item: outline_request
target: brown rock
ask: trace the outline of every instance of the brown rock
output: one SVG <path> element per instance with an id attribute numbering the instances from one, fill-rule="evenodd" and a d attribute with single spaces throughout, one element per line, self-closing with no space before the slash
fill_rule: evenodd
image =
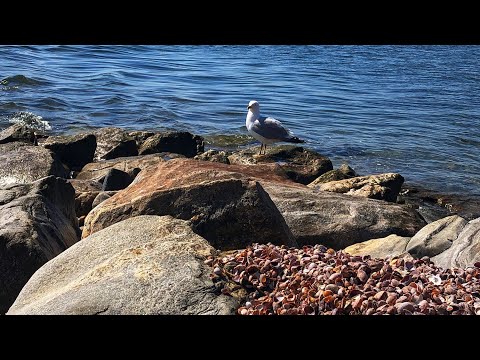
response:
<path id="1" fill-rule="evenodd" d="M 103 192 L 99 192 L 92 202 L 92 209 L 94 208 L 104 201 L 110 198 L 118 192 L 116 191 L 101 191 Z"/>
<path id="2" fill-rule="evenodd" d="M 160 163 L 141 172 L 131 185 L 93 209 L 86 218 L 83 233 L 84 237 L 129 217 L 145 214 L 168 215 L 191 221 L 193 230 L 208 240 L 214 247 L 224 250 L 241 248 L 252 242 L 269 242 L 291 246 L 296 245 L 282 216 L 260 184 L 252 177 L 235 170 L 251 170 L 250 166 L 234 166 L 217 163 L 183 159 L 177 159 Z M 290 182 L 276 175 L 277 181 Z M 269 178 L 276 178 L 263 173 L 258 175 Z"/>
<path id="3" fill-rule="evenodd" d="M 344 249 L 344 251 L 352 255 L 358 255 L 360 256 L 369 255 L 373 258 L 386 258 L 398 256 L 406 251 L 406 246 L 410 239 L 410 237 L 403 237 L 393 234 L 384 238 L 374 239 L 369 240 L 351 245 Z"/>
<path id="4" fill-rule="evenodd" d="M 180 155 L 167 153 L 158 153 L 160 154 L 155 154 L 131 157 L 126 157 L 103 161 L 91 163 L 88 164 L 83 167 L 81 172 L 76 176 L 76 179 L 81 180 L 94 180 L 101 183 L 108 172 L 112 168 L 118 169 L 131 174 L 137 169 L 143 169 L 149 166 L 159 164 L 157 163 L 176 158 L 184 158 Z"/>
<path id="5" fill-rule="evenodd" d="M 121 157 L 138 156 L 138 151 L 136 141 L 133 137 L 129 136 L 127 132 L 118 128 L 103 128 L 96 131 L 95 133 L 97 145 L 94 157 L 94 161 L 114 159 Z"/>
<path id="6" fill-rule="evenodd" d="M 75 134 L 77 135 L 61 136 L 49 136 L 42 144 L 42 146 L 54 152 L 63 163 L 71 170 L 78 170 L 88 163 L 92 162 L 96 149 L 97 143 L 95 135 L 91 134 Z"/>
<path id="7" fill-rule="evenodd" d="M 307 184 L 311 182 L 319 176 L 333 169 L 331 161 L 327 158 L 313 151 L 296 146 L 288 145 L 283 146 L 277 146 L 268 148 L 266 155 L 258 156 L 259 151 L 259 147 L 251 148 L 234 153 L 228 157 L 231 164 L 241 164 L 248 165 L 268 163 L 277 163 L 283 169 L 290 179 L 298 183 Z"/>
<path id="8" fill-rule="evenodd" d="M 316 186 L 317 190 L 342 193 L 350 195 L 360 196 L 375 199 L 384 200 L 392 202 L 396 202 L 397 197 L 404 179 L 400 174 L 392 173 L 387 173 L 383 174 L 358 177 L 336 181 L 333 181 Z"/>
<path id="9" fill-rule="evenodd" d="M 78 217 L 85 216 L 92 208 L 92 204 L 95 198 L 101 190 L 102 184 L 98 182 L 89 180 L 68 179 L 67 182 L 71 184 L 75 190 L 75 212 Z"/>
<path id="10" fill-rule="evenodd" d="M 0 132 L 0 144 L 3 144 L 17 141 L 24 142 L 32 144 L 36 144 L 37 142 L 34 130 L 23 125 L 19 124 L 15 124 Z"/>
<path id="11" fill-rule="evenodd" d="M 194 157 L 195 160 L 218 162 L 228 164 L 230 164 L 228 157 L 231 153 L 229 152 L 210 149 L 210 150 L 207 151 Z"/>
<path id="12" fill-rule="evenodd" d="M 83 192 L 96 192 L 101 191 L 102 187 L 102 185 L 100 182 L 92 180 L 69 179 L 68 180 L 67 178 L 67 182 L 71 184 L 75 190 L 76 194 L 79 194 Z"/>
<path id="13" fill-rule="evenodd" d="M 320 244 L 337 249 L 342 249 L 352 244 L 372 239 L 385 237 L 392 234 L 396 234 L 400 236 L 411 237 L 426 224 L 416 211 L 404 205 L 396 204 L 383 201 L 327 192 L 316 191 L 307 187 L 295 186 L 297 187 L 263 183 L 265 189 L 285 219 L 299 245 L 314 244 Z"/>
<path id="14" fill-rule="evenodd" d="M 346 164 L 342 164 L 340 168 L 328 171 L 307 185 L 310 187 L 314 187 L 317 185 L 329 182 L 334 181 L 342 180 L 352 178 L 358 176 L 352 168 Z"/>
<path id="15" fill-rule="evenodd" d="M 4 313 L 13 302 L 23 286 L 34 272 L 42 265 L 79 240 L 79 231 L 74 209 L 74 188 L 63 179 L 51 176 L 28 184 L 21 184 L 13 185 L 0 189 L 0 313 Z"/>
<path id="16" fill-rule="evenodd" d="M 140 148 L 144 141 L 155 134 L 154 132 L 148 131 L 131 131 L 126 134 L 136 140 L 137 148 Z"/>
<path id="17" fill-rule="evenodd" d="M 165 152 L 181 154 L 187 157 L 192 157 L 203 152 L 204 150 L 204 143 L 203 138 L 197 135 L 194 135 L 188 132 L 168 132 L 164 133 L 159 133 L 149 137 L 145 140 L 139 149 L 139 154 L 142 155 Z"/>
<path id="18" fill-rule="evenodd" d="M 36 146 L 21 142 L 12 142 L 0 145 L 0 187 L 11 184 L 20 184 L 29 183 L 47 176 L 52 175 L 66 178 L 68 175 L 68 171 L 51 151 L 40 146 Z"/>
<path id="19" fill-rule="evenodd" d="M 77 216 L 77 217 L 86 216 L 91 210 L 94 206 L 93 207 L 93 202 L 100 192 L 101 191 L 95 191 L 91 192 L 84 192 L 76 193 L 75 196 L 75 212 Z"/>

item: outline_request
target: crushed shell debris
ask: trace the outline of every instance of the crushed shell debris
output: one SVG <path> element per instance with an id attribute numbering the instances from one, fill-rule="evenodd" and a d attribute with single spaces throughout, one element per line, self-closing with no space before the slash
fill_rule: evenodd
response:
<path id="1" fill-rule="evenodd" d="M 238 310 L 239 315 L 294 315 L 298 314 L 313 315 L 331 315 L 350 314 L 377 315 L 381 314 L 448 315 L 480 314 L 480 264 L 464 269 L 443 269 L 436 266 L 426 257 L 417 260 L 409 256 L 390 259 L 373 259 L 368 256 L 354 256 L 319 245 L 303 247 L 299 249 L 269 244 L 253 244 L 245 249 L 236 251 L 222 257 L 210 257 L 204 262 L 213 268 L 211 277 L 215 284 L 228 280 L 240 285 L 247 290 L 248 294 L 245 302 Z M 222 294 L 229 294 L 228 288 L 222 288 Z"/>

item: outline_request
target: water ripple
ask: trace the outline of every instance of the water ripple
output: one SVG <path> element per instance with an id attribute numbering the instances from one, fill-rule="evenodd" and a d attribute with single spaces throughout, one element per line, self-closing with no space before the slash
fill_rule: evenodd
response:
<path id="1" fill-rule="evenodd" d="M 311 147 L 331 157 L 335 167 L 346 161 L 360 173 L 398 171 L 409 181 L 420 183 L 437 190 L 449 189 L 479 195 L 480 148 L 480 46 L 136 46 L 113 46 L 55 45 L 51 46 L 0 46 L 0 130 L 20 118 L 38 125 L 47 120 L 53 133 L 69 133 L 105 126 L 116 126 L 132 129 L 184 129 L 206 136 L 210 146 L 245 146 L 253 140 L 245 134 L 246 104 L 254 98 L 260 102 L 263 113 L 278 118 Z"/>

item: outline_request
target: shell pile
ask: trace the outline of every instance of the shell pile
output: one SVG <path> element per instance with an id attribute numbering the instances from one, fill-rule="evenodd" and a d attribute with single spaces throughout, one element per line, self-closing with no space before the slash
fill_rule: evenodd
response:
<path id="1" fill-rule="evenodd" d="M 253 244 L 247 248 L 222 257 L 209 258 L 204 262 L 213 267 L 212 280 L 218 284 L 228 280 L 240 285 L 248 291 L 246 302 L 237 310 L 240 315 L 300 314 L 313 315 L 323 314 L 327 315 L 356 314 L 372 315 L 379 314 L 402 314 L 453 315 L 480 314 L 480 264 L 464 269 L 443 269 L 435 266 L 428 258 L 416 259 L 409 256 L 394 258 L 390 260 L 373 259 L 368 256 L 354 256 L 319 245 L 303 247 L 299 249 L 269 244 Z M 222 287 L 222 293 L 229 294 L 227 287 Z"/>

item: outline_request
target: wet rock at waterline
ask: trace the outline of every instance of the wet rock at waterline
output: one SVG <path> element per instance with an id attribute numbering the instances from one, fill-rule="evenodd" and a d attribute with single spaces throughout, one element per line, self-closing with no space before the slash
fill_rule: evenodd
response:
<path id="1" fill-rule="evenodd" d="M 29 183 L 50 175 L 66 178 L 69 174 L 68 169 L 66 169 L 55 154 L 51 151 L 40 146 L 36 146 L 22 142 L 12 142 L 4 144 L 0 144 L 0 187 L 12 184 L 20 184 Z"/>

